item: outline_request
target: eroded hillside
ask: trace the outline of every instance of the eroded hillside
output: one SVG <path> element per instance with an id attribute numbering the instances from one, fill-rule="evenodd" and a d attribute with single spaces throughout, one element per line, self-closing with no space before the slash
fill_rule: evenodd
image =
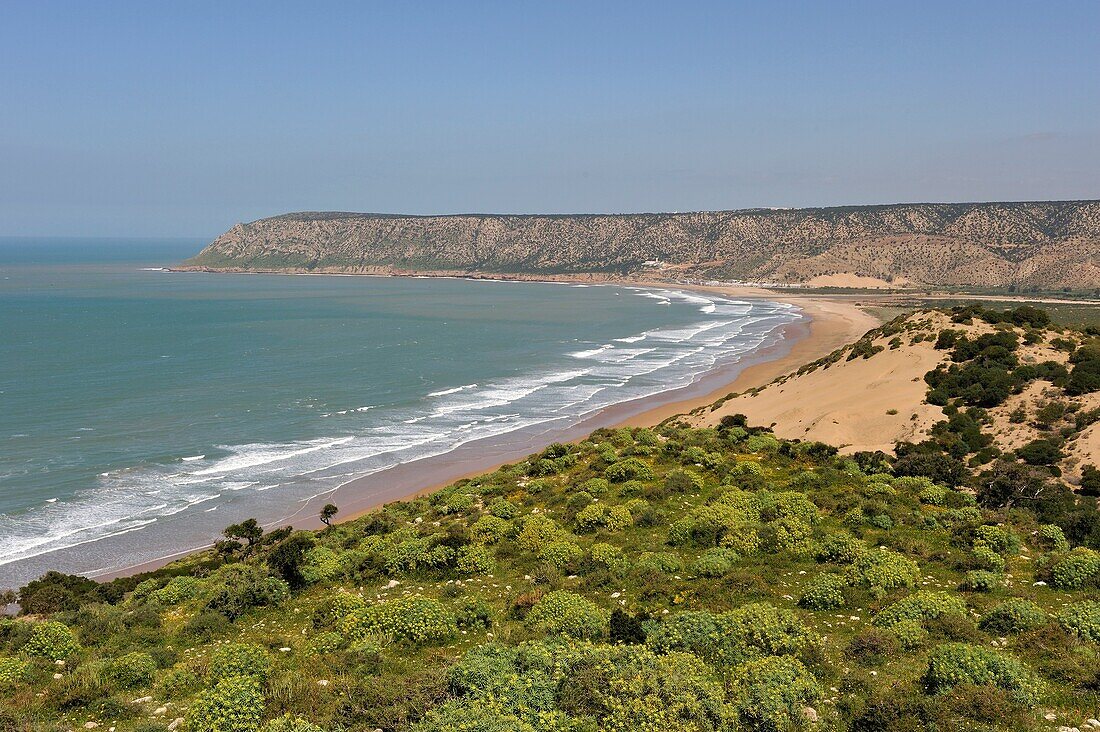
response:
<path id="1" fill-rule="evenodd" d="M 654 214 L 532 216 L 503 215 L 408 216 L 343 213 L 296 213 L 236 225 L 205 248 L 187 266 L 204 269 L 377 273 L 432 272 L 495 274 L 690 277 L 795 283 L 844 275 L 886 282 L 978 287 L 1100 288 L 1100 201 L 1075 202 L 932 204 Z"/>
<path id="2" fill-rule="evenodd" d="M 716 425 L 736 414 L 746 415 L 749 423 L 770 426 L 778 436 L 788 439 L 816 440 L 839 446 L 845 452 L 873 451 L 894 452 L 896 443 L 933 444 L 975 465 L 985 464 L 1003 452 L 1025 455 L 1032 464 L 1056 466 L 1072 485 L 1080 482 L 1083 466 L 1100 463 L 1100 377 L 1084 377 L 1093 367 L 1095 339 L 1076 331 L 1051 328 L 1043 312 L 1025 306 L 1009 313 L 1020 313 L 1015 323 L 1002 313 L 962 307 L 952 312 L 928 310 L 906 315 L 867 333 L 862 339 L 763 387 L 727 397 L 708 408 L 697 409 L 685 419 L 693 426 Z"/>

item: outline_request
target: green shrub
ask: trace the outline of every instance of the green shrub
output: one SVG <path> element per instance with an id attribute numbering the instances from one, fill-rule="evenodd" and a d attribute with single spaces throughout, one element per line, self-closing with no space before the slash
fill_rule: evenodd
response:
<path id="1" fill-rule="evenodd" d="M 519 507 L 504 498 L 497 498 L 490 502 L 487 508 L 489 514 L 497 518 L 508 520 L 512 519 L 519 515 Z"/>
<path id="2" fill-rule="evenodd" d="M 975 544 L 972 550 L 971 555 L 975 563 L 981 568 L 988 571 L 999 573 L 1004 571 L 1006 564 L 1004 558 L 988 546 L 980 542 Z"/>
<path id="3" fill-rule="evenodd" d="M 1100 579 L 1100 553 L 1084 547 L 1079 547 L 1057 559 L 1050 569 L 1050 584 L 1059 589 L 1079 589 Z"/>
<path id="4" fill-rule="evenodd" d="M 331 653 L 339 649 L 343 645 L 344 639 L 340 634 L 333 631 L 324 631 L 314 636 L 310 642 L 310 648 L 314 653 L 321 654 Z"/>
<path id="5" fill-rule="evenodd" d="M 326 732 L 322 728 L 304 719 L 287 714 L 272 720 L 263 725 L 260 732 Z"/>
<path id="6" fill-rule="evenodd" d="M 516 542 L 520 549 L 532 552 L 538 552 L 549 544 L 569 536 L 554 520 L 547 516 L 539 514 L 530 516 L 524 521 L 522 529 L 517 537 Z"/>
<path id="7" fill-rule="evenodd" d="M 924 679 L 932 693 L 942 693 L 960 684 L 972 684 L 978 686 L 993 686 L 1008 692 L 1020 703 L 1033 704 L 1039 699 L 1040 683 L 1036 676 L 1017 659 L 985 648 L 961 643 L 950 643 L 938 647 L 932 652 Z"/>
<path id="8" fill-rule="evenodd" d="M 455 612 L 457 627 L 464 629 L 488 629 L 493 625 L 492 610 L 482 597 L 474 597 L 461 602 Z"/>
<path id="9" fill-rule="evenodd" d="M 1089 600 L 1074 603 L 1063 609 L 1057 616 L 1057 620 L 1060 626 L 1067 631 L 1074 633 L 1084 639 L 1096 643 L 1100 643 L 1100 602 Z"/>
<path id="10" fill-rule="evenodd" d="M 12 657 L 0 657 L 0 690 L 10 687 L 23 680 L 26 669 L 26 663 L 20 659 Z"/>
<path id="11" fill-rule="evenodd" d="M 672 493 L 693 493 L 698 492 L 704 488 L 704 482 L 703 477 L 693 471 L 681 469 L 677 469 L 672 471 L 665 476 L 665 489 Z"/>
<path id="12" fill-rule="evenodd" d="M 671 574 L 682 571 L 683 564 L 678 555 L 668 552 L 644 552 L 634 563 L 635 568 L 642 571 L 651 571 Z"/>
<path id="13" fill-rule="evenodd" d="M 172 578 L 165 586 L 153 592 L 149 596 L 155 601 L 163 605 L 175 605 L 196 597 L 203 583 L 197 578 L 185 575 Z"/>
<path id="14" fill-rule="evenodd" d="M 869 549 L 865 543 L 845 531 L 826 535 L 820 542 L 815 553 L 815 559 L 820 562 L 851 564 L 867 553 Z"/>
<path id="15" fill-rule="evenodd" d="M 324 597 L 314 610 L 312 618 L 314 626 L 320 628 L 333 627 L 354 610 L 360 609 L 368 605 L 362 596 L 340 590 Z"/>
<path id="16" fill-rule="evenodd" d="M 961 598 L 950 592 L 919 590 L 885 608 L 874 616 L 873 623 L 877 627 L 888 628 L 904 620 L 913 620 L 923 622 L 949 614 L 966 615 L 966 606 Z"/>
<path id="17" fill-rule="evenodd" d="M 157 669 L 157 665 L 153 657 L 146 653 L 134 652 L 108 661 L 104 670 L 107 677 L 122 689 L 129 689 L 147 686 L 152 682 Z"/>
<path id="18" fill-rule="evenodd" d="M 1011 598 L 995 607 L 980 620 L 979 627 L 987 632 L 1001 635 L 1014 634 L 1031 630 L 1042 626 L 1047 620 L 1046 614 L 1039 606 L 1032 602 L 1021 598 Z"/>
<path id="19" fill-rule="evenodd" d="M 579 638 L 596 638 L 602 635 L 606 621 L 604 614 L 596 605 L 582 596 L 562 590 L 556 590 L 548 593 L 532 607 L 526 618 L 527 625 L 537 630 Z"/>
<path id="20" fill-rule="evenodd" d="M 803 707 L 817 705 L 822 700 L 822 690 L 813 675 L 797 659 L 789 657 L 765 657 L 750 661 L 736 669 L 731 696 L 741 723 L 747 729 L 769 732 L 779 732 L 800 727 L 803 720 Z"/>
<path id="21" fill-rule="evenodd" d="M 592 531 L 600 527 L 604 527 L 613 532 L 621 530 L 631 525 L 632 519 L 629 509 L 621 505 L 610 506 L 600 503 L 591 503 L 576 513 L 575 520 L 578 530 L 585 532 Z"/>
<path id="22" fill-rule="evenodd" d="M 658 653 L 685 651 L 695 654 L 717 668 L 728 669 L 747 660 L 767 655 L 789 655 L 799 653 L 809 643 L 809 632 L 794 612 L 763 603 L 754 603 L 720 614 L 698 611 L 677 613 L 652 626 L 645 642 Z"/>
<path id="23" fill-rule="evenodd" d="M 904 619 L 892 624 L 889 628 L 889 632 L 898 642 L 903 649 L 912 650 L 921 646 L 929 635 L 920 620 L 912 619 Z"/>
<path id="24" fill-rule="evenodd" d="M 261 682 L 265 681 L 270 671 L 271 663 L 267 653 L 263 647 L 255 644 L 241 643 L 229 643 L 217 647 L 212 654 L 208 670 L 208 677 L 210 681 L 215 682 L 231 677 L 249 677 L 254 678 Z"/>
<path id="25" fill-rule="evenodd" d="M 658 655 L 642 646 L 584 646 L 567 655 L 568 671 L 562 680 L 558 694 L 562 708 L 575 715 L 595 718 L 599 729 L 605 732 L 633 732 L 637 730 L 681 730 L 685 732 L 707 732 L 730 729 L 733 722 L 732 711 L 725 703 L 723 686 L 701 660 L 689 654 L 677 653 Z"/>
<path id="26" fill-rule="evenodd" d="M 486 546 L 479 544 L 470 544 L 462 547 L 458 550 L 456 569 L 464 575 L 472 575 L 491 574 L 495 568 L 492 554 Z"/>
<path id="27" fill-rule="evenodd" d="M 214 687 L 199 694 L 192 705 L 187 715 L 187 732 L 254 732 L 259 729 L 264 706 L 264 699 L 260 683 L 256 678 L 236 676 L 220 680 Z"/>
<path id="28" fill-rule="evenodd" d="M 966 573 L 962 588 L 968 590 L 978 592 L 991 592 L 1003 586 L 1005 582 L 1003 575 L 999 573 L 985 570 L 973 570 Z"/>
<path id="29" fill-rule="evenodd" d="M 849 568 L 848 577 L 850 584 L 867 587 L 877 594 L 881 594 L 900 588 L 914 586 L 920 575 L 919 567 L 914 561 L 905 556 L 889 550 L 880 548 L 869 551 L 855 560 Z"/>
<path id="30" fill-rule="evenodd" d="M 216 571 L 206 583 L 210 593 L 205 608 L 221 614 L 230 620 L 235 620 L 253 607 L 276 606 L 287 600 L 290 595 L 290 587 L 286 581 L 268 575 L 256 566 L 240 563 L 224 566 Z"/>
<path id="31" fill-rule="evenodd" d="M 712 548 L 703 553 L 692 565 L 691 570 L 698 575 L 705 577 L 720 577 L 731 570 L 740 557 L 732 549 L 724 548 Z"/>
<path id="32" fill-rule="evenodd" d="M 1015 533 L 1001 526 L 984 525 L 975 528 L 975 545 L 984 544 L 997 553 L 1003 556 L 1020 552 L 1020 542 Z"/>
<path id="33" fill-rule="evenodd" d="M 79 649 L 75 634 L 68 626 L 56 621 L 45 621 L 35 625 L 30 637 L 23 650 L 26 655 L 55 661 L 66 659 Z"/>
<path id="34" fill-rule="evenodd" d="M 612 483 L 621 483 L 630 480 L 637 480 L 648 481 L 653 479 L 653 473 L 650 467 L 644 462 L 636 458 L 627 458 L 609 466 L 605 471 L 605 478 Z"/>
<path id="35" fill-rule="evenodd" d="M 544 547 L 537 556 L 557 569 L 561 570 L 578 561 L 584 556 L 584 551 L 576 544 L 570 541 L 556 541 Z"/>
<path id="36" fill-rule="evenodd" d="M 311 584 L 334 578 L 341 572 L 342 567 L 336 552 L 324 546 L 316 546 L 306 552 L 303 560 L 299 567 L 300 574 L 306 582 Z"/>
<path id="37" fill-rule="evenodd" d="M 1037 543 L 1040 548 L 1048 551 L 1061 552 L 1068 551 L 1070 547 L 1068 542 L 1061 527 L 1053 524 L 1047 524 L 1039 527 L 1037 534 Z"/>
<path id="38" fill-rule="evenodd" d="M 842 607 L 845 603 L 844 590 L 847 586 L 846 580 L 839 575 L 827 573 L 820 573 L 813 578 L 807 586 L 799 601 L 799 606 L 813 610 L 832 610 Z"/>
<path id="39" fill-rule="evenodd" d="M 470 533 L 475 542 L 489 545 L 500 542 L 510 534 L 512 527 L 510 522 L 498 516 L 488 515 L 479 518 L 471 528 Z"/>
<path id="40" fill-rule="evenodd" d="M 353 642 L 369 635 L 391 635 L 399 640 L 416 644 L 442 641 L 451 637 L 455 631 L 456 621 L 454 615 L 438 601 L 421 597 L 412 597 L 373 604 L 350 613 L 340 624 L 340 631 Z"/>
<path id="41" fill-rule="evenodd" d="M 200 684 L 199 678 L 190 668 L 182 667 L 175 667 L 162 674 L 154 686 L 154 693 L 161 698 L 176 698 L 186 696 L 195 690 Z"/>
<path id="42" fill-rule="evenodd" d="M 589 555 L 594 563 L 610 568 L 620 566 L 625 558 L 620 548 L 610 544 L 602 542 L 599 542 L 592 545 L 589 551 Z"/>

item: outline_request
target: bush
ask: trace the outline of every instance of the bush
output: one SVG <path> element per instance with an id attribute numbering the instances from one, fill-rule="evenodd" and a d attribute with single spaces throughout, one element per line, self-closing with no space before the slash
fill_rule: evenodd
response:
<path id="1" fill-rule="evenodd" d="M 480 629 L 484 630 L 493 626 L 491 607 L 480 597 L 465 600 L 459 605 L 455 613 L 457 626 L 462 629 Z"/>
<path id="2" fill-rule="evenodd" d="M 57 621 L 45 621 L 35 625 L 30 637 L 23 650 L 26 655 L 54 661 L 66 659 L 79 649 L 75 635 L 69 627 Z"/>
<path id="3" fill-rule="evenodd" d="M 213 652 L 208 671 L 208 677 L 213 683 L 228 678 L 237 676 L 254 678 L 261 682 L 265 681 L 270 671 L 271 663 L 266 651 L 263 647 L 255 644 L 239 643 L 229 643 L 217 647 Z"/>
<path id="4" fill-rule="evenodd" d="M 1012 598 L 996 606 L 980 620 L 979 627 L 984 631 L 1000 635 L 1015 634 L 1035 629 L 1045 624 L 1047 617 L 1045 613 L 1039 606 L 1032 602 L 1021 598 Z"/>
<path id="5" fill-rule="evenodd" d="M 1058 624 L 1067 631 L 1074 633 L 1084 639 L 1096 643 L 1100 643 L 1100 601 L 1086 600 L 1072 604 L 1063 609 L 1057 616 Z"/>
<path id="6" fill-rule="evenodd" d="M 211 577 L 210 584 L 213 588 L 205 607 L 224 616 L 230 620 L 235 620 L 253 607 L 272 606 L 280 604 L 290 597 L 290 589 L 288 582 L 268 575 L 255 566 L 242 564 L 232 564 L 221 568 Z"/>
<path id="7" fill-rule="evenodd" d="M 1039 527 L 1037 534 L 1037 543 L 1040 548 L 1048 551 L 1061 552 L 1068 551 L 1070 547 L 1068 542 L 1061 527 L 1054 524 L 1046 524 Z"/>
<path id="8" fill-rule="evenodd" d="M 604 527 L 613 532 L 621 530 L 631 525 L 632 519 L 629 509 L 621 505 L 610 506 L 600 503 L 591 503 L 579 511 L 575 517 L 575 521 L 579 531 L 585 532 L 592 531 L 600 527 Z"/>
<path id="9" fill-rule="evenodd" d="M 287 714 L 282 717 L 274 719 L 263 725 L 260 732 L 326 732 L 322 728 L 304 719 Z"/>
<path id="10" fill-rule="evenodd" d="M 865 543 L 848 533 L 834 533 L 826 536 L 820 543 L 815 554 L 815 559 L 820 562 L 835 563 L 852 563 L 867 553 L 869 549 Z"/>
<path id="11" fill-rule="evenodd" d="M 471 528 L 471 535 L 475 542 L 489 545 L 497 543 L 506 538 L 513 528 L 510 522 L 498 516 L 489 515 L 480 517 Z"/>
<path id="12" fill-rule="evenodd" d="M 547 594 L 532 607 L 526 618 L 527 625 L 537 630 L 579 638 L 597 638 L 602 634 L 606 621 L 603 612 L 594 604 L 582 596 L 562 590 L 556 590 Z"/>
<path id="13" fill-rule="evenodd" d="M 889 628 L 903 620 L 913 620 L 921 623 L 949 614 L 966 615 L 966 606 L 962 599 L 950 592 L 920 590 L 892 604 L 875 615 L 873 622 L 876 627 Z"/>
<path id="14" fill-rule="evenodd" d="M 455 633 L 456 620 L 453 614 L 438 601 L 420 596 L 377 603 L 352 612 L 340 624 L 340 631 L 351 640 L 359 640 L 369 635 L 391 635 L 399 640 L 415 644 L 444 641 Z"/>
<path id="15" fill-rule="evenodd" d="M 807 586 L 799 601 L 799 606 L 813 610 L 832 610 L 842 607 L 845 603 L 844 590 L 847 586 L 847 582 L 839 575 L 827 573 L 822 573 L 815 576 Z"/>
<path id="16" fill-rule="evenodd" d="M 689 654 L 676 653 L 658 656 L 644 646 L 586 646 L 567 656 L 568 672 L 562 680 L 558 695 L 563 710 L 577 717 L 595 718 L 599 729 L 605 732 L 633 732 L 637 730 L 682 730 L 686 732 L 704 732 L 732 728 L 732 712 L 725 703 L 723 687 L 703 662 Z"/>
<path id="17" fill-rule="evenodd" d="M 820 703 L 822 691 L 813 675 L 796 659 L 789 657 L 764 657 L 744 664 L 736 670 L 731 694 L 740 722 L 748 729 L 770 732 L 778 732 L 799 727 L 803 721 L 802 708 Z"/>
<path id="18" fill-rule="evenodd" d="M 665 488 L 668 492 L 675 493 L 692 493 L 700 491 L 704 486 L 703 478 L 695 472 L 681 469 L 675 469 L 665 476 Z"/>
<path id="19" fill-rule="evenodd" d="M 1100 579 L 1100 553 L 1087 548 L 1079 547 L 1060 558 L 1050 569 L 1050 584 L 1059 589 L 1079 589 Z"/>
<path id="20" fill-rule="evenodd" d="M 104 670 L 106 676 L 122 689 L 129 689 L 147 686 L 152 682 L 157 669 L 157 665 L 153 657 L 146 653 L 134 652 L 108 661 Z"/>
<path id="21" fill-rule="evenodd" d="M 729 669 L 744 661 L 768 655 L 790 655 L 799 653 L 809 643 L 809 632 L 794 612 L 763 603 L 754 603 L 718 615 L 703 611 L 685 612 L 670 616 L 653 627 L 647 635 L 647 644 L 659 653 L 686 651 L 699 656 L 715 667 Z"/>
<path id="22" fill-rule="evenodd" d="M 190 599 L 196 596 L 202 584 L 199 579 L 189 576 L 178 576 L 173 578 L 163 587 L 153 592 L 149 596 L 155 601 L 164 605 L 174 605 Z"/>
<path id="23" fill-rule="evenodd" d="M 0 657 L 0 690 L 10 687 L 23 680 L 26 669 L 26 663 L 20 659 L 9 657 Z"/>
<path id="24" fill-rule="evenodd" d="M 967 572 L 961 587 L 963 589 L 978 592 L 991 592 L 1005 584 L 1003 575 L 999 573 L 985 570 L 973 570 Z"/>
<path id="25" fill-rule="evenodd" d="M 650 571 L 670 574 L 678 572 L 683 569 L 683 564 L 678 555 L 668 552 L 645 552 L 634 563 L 634 567 L 641 571 Z"/>
<path id="26" fill-rule="evenodd" d="M 575 543 L 568 541 L 555 541 L 542 549 L 538 554 L 539 558 L 557 569 L 562 570 L 581 559 L 584 555 L 584 551 Z"/>
<path id="27" fill-rule="evenodd" d="M 627 458 L 609 466 L 605 471 L 605 478 L 612 483 L 621 483 L 630 480 L 638 480 L 647 481 L 652 480 L 654 476 L 650 467 L 644 462 L 636 458 Z"/>
<path id="28" fill-rule="evenodd" d="M 506 499 L 502 498 L 497 498 L 490 502 L 487 508 L 489 514 L 500 519 L 509 520 L 514 518 L 519 515 L 519 507 Z"/>
<path id="29" fill-rule="evenodd" d="M 1051 465 L 1059 461 L 1064 456 L 1056 443 L 1046 439 L 1037 439 L 1028 443 L 1017 450 L 1019 457 L 1030 465 Z"/>
<path id="30" fill-rule="evenodd" d="M 590 547 L 589 554 L 591 560 L 595 563 L 609 568 L 616 567 L 622 564 L 624 557 L 622 550 L 618 547 L 607 543 L 599 542 L 594 544 Z"/>
<path id="31" fill-rule="evenodd" d="M 200 693 L 191 707 L 187 717 L 187 732 L 254 732 L 259 729 L 264 705 L 264 700 L 259 681 L 252 677 L 238 677 L 223 678 L 214 688 Z"/>
<path id="32" fill-rule="evenodd" d="M 950 643 L 938 647 L 932 652 L 924 679 L 931 693 L 942 693 L 960 684 L 972 684 L 978 686 L 993 686 L 1008 692 L 1019 702 L 1029 704 L 1037 702 L 1041 684 L 1033 673 L 1017 659 L 984 648 L 961 643 Z"/>
<path id="33" fill-rule="evenodd" d="M 1017 553 L 1020 549 L 1020 542 L 1018 537 L 1011 531 L 1000 526 L 985 525 L 975 528 L 975 546 L 983 544 L 1002 556 Z"/>
<path id="34" fill-rule="evenodd" d="M 739 558 L 736 552 L 727 548 L 712 548 L 703 553 L 692 565 L 691 570 L 698 575 L 705 577 L 719 577 L 730 571 Z"/>
<path id="35" fill-rule="evenodd" d="M 850 584 L 867 587 L 875 593 L 880 595 L 899 588 L 914 586 L 920 575 L 919 567 L 914 561 L 905 556 L 886 549 L 874 549 L 856 559 L 849 569 L 848 576 Z"/>
<path id="36" fill-rule="evenodd" d="M 310 650 L 318 654 L 324 654 L 331 653 L 339 649 L 343 645 L 344 639 L 340 634 L 332 631 L 326 631 L 318 634 L 313 637 L 310 642 Z"/>
<path id="37" fill-rule="evenodd" d="M 491 574 L 495 568 L 492 554 L 486 546 L 478 544 L 470 544 L 459 548 L 456 569 L 464 575 L 472 575 Z"/>

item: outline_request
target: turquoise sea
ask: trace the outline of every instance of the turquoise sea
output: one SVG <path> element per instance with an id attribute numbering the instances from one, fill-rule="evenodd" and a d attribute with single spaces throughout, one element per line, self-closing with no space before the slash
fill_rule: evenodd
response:
<path id="1" fill-rule="evenodd" d="M 791 306 L 759 301 L 737 301 L 668 289 L 438 279 L 173 273 L 160 270 L 198 251 L 200 240 L 0 239 L 0 587 L 15 586 L 51 567 L 94 575 L 211 542 L 225 525 L 251 515 L 273 523 L 358 476 L 450 451 L 463 444 L 539 425 L 564 428 L 609 405 L 684 386 L 703 373 L 781 338 L 779 327 L 801 317 Z"/>

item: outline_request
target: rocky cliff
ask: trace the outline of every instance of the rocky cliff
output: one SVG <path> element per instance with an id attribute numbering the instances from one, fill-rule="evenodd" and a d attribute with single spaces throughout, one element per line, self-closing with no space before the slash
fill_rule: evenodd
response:
<path id="1" fill-rule="evenodd" d="M 909 204 L 803 209 L 771 209 L 661 214 L 558 215 L 485 215 L 413 216 L 346 213 L 294 213 L 234 226 L 186 263 L 189 269 L 379 273 L 437 272 L 483 274 L 685 277 L 791 283 L 889 282 L 968 287 L 1100 288 L 1100 201 L 1061 202 L 950 204 Z"/>

